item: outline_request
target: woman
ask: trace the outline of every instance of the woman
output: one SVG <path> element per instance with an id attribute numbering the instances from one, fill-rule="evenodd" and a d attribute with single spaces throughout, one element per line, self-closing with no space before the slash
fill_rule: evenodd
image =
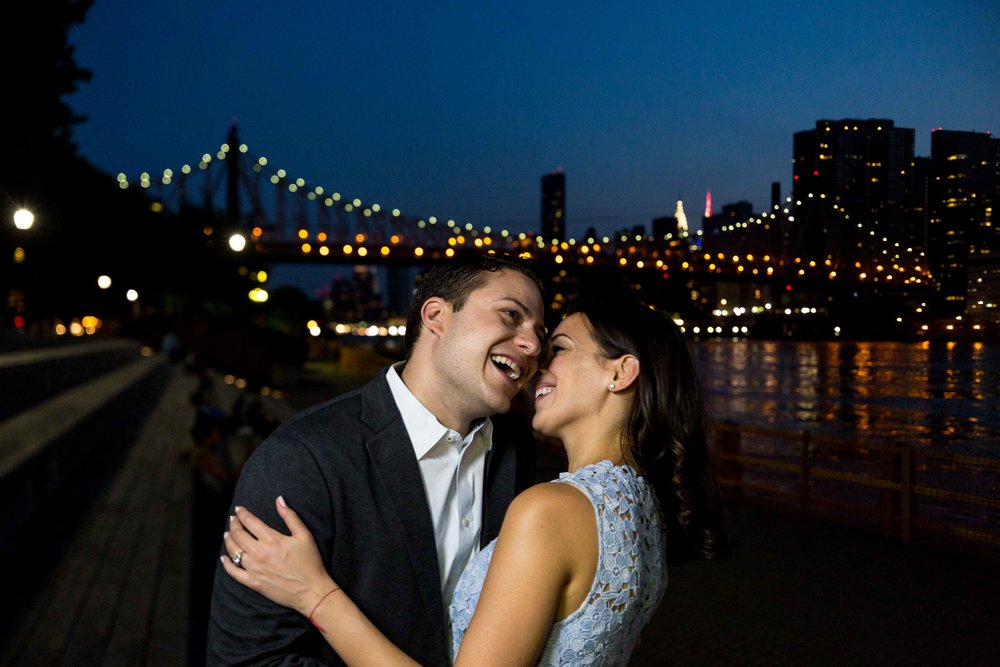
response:
<path id="1" fill-rule="evenodd" d="M 570 470 L 555 481 L 534 486 L 517 497 L 508 510 L 499 537 L 473 558 L 459 581 L 449 610 L 455 665 L 518 664 L 626 664 L 642 630 L 658 606 L 666 587 L 665 562 L 723 556 L 730 546 L 721 529 L 722 503 L 709 458 L 701 393 L 692 356 L 683 335 L 667 314 L 641 304 L 618 301 L 579 304 L 551 334 L 549 359 L 536 384 L 533 429 L 563 442 Z M 277 509 L 291 531 L 290 537 L 269 528 L 247 510 L 239 507 L 224 541 L 230 558 L 222 557 L 227 574 L 272 600 L 307 616 L 347 664 L 414 664 L 372 625 L 325 570 L 310 533 L 281 497 Z"/>

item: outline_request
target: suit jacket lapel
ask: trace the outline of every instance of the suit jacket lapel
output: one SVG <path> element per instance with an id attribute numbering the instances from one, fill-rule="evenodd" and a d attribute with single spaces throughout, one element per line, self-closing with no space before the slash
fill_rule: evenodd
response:
<path id="1" fill-rule="evenodd" d="M 483 509 L 483 524 L 480 543 L 482 549 L 498 535 L 507 509 L 515 494 L 515 454 L 513 446 L 505 440 L 503 430 L 497 428 L 494 421 L 494 436 L 492 446 L 486 457 L 484 473 L 484 485 L 485 489 Z"/>
<path id="2" fill-rule="evenodd" d="M 376 432 L 367 445 L 369 454 L 383 486 L 396 508 L 400 529 L 404 535 L 410 561 L 429 610 L 443 610 L 440 575 L 433 526 L 419 468 L 412 445 L 383 373 L 363 391 L 362 419 Z M 444 639 L 445 632 L 443 613 L 435 615 L 441 621 L 440 634 Z"/>

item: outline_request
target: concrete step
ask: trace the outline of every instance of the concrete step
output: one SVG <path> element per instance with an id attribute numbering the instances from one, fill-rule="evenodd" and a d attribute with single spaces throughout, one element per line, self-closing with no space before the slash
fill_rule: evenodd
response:
<path id="1" fill-rule="evenodd" d="M 71 342 L 63 345 L 41 349 L 25 350 L 0 354 L 0 422 L 29 409 L 57 395 L 110 372 L 137 358 L 142 348 L 138 342 L 129 340 L 111 339 L 107 340 Z"/>

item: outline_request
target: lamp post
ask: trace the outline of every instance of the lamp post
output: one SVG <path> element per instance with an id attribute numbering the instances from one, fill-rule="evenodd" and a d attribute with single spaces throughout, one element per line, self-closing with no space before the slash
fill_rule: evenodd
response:
<path id="1" fill-rule="evenodd" d="M 18 243 L 15 248 L 13 260 L 15 265 L 22 265 L 26 262 L 25 239 L 26 233 L 33 226 L 35 216 L 31 211 L 25 208 L 21 208 L 13 213 L 13 222 L 18 231 Z M 11 286 L 7 301 L 13 309 L 13 323 L 16 329 L 22 329 L 27 325 L 24 314 L 26 310 L 25 296 L 26 284 L 19 285 L 15 284 Z M 19 272 L 24 283 L 28 282 L 26 272 L 22 268 Z"/>

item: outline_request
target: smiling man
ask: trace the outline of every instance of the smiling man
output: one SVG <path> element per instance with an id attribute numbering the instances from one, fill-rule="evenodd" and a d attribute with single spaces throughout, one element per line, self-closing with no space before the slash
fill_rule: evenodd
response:
<path id="1" fill-rule="evenodd" d="M 275 498 L 282 494 L 314 534 L 327 568 L 368 617 L 393 642 L 422 665 L 448 664 L 447 608 L 456 582 L 468 560 L 498 533 L 507 506 L 519 490 L 517 480 L 531 480 L 516 449 L 530 443 L 513 443 L 489 417 L 509 410 L 513 399 L 536 374 L 543 333 L 542 283 L 526 264 L 503 256 L 483 255 L 436 265 L 417 286 L 407 321 L 407 360 L 386 368 L 365 387 L 300 413 L 278 428 L 256 451 L 245 467 L 234 496 L 234 505 L 244 506 L 274 527 L 283 526 L 275 510 Z M 220 565 L 216 574 L 208 642 L 208 664 L 343 664 L 317 631 L 298 613 L 274 604 L 228 577 Z"/>

